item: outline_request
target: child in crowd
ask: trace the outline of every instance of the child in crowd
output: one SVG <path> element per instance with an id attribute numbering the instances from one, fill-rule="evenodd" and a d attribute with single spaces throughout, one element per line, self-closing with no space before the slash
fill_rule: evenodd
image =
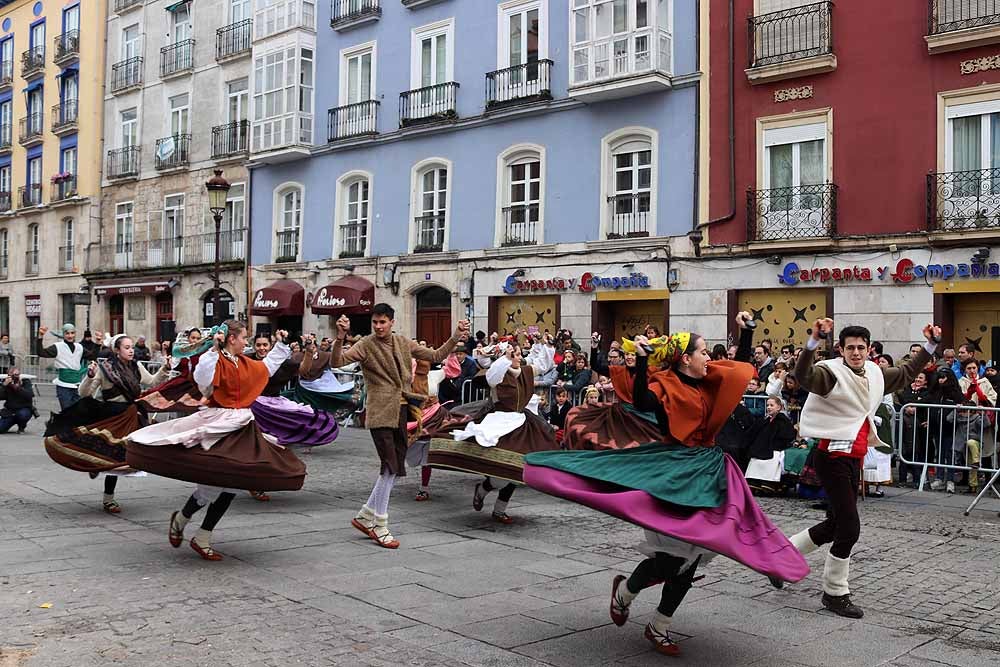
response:
<path id="1" fill-rule="evenodd" d="M 556 430 L 556 440 L 562 442 L 564 432 L 566 415 L 572 407 L 569 398 L 568 391 L 562 387 L 558 387 L 555 391 L 555 405 L 551 406 L 550 411 L 549 422 Z"/>

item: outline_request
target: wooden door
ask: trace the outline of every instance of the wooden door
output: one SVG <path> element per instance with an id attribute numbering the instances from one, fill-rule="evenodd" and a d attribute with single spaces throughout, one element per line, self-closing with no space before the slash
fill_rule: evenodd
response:
<path id="1" fill-rule="evenodd" d="M 451 335 L 451 313 L 450 308 L 426 308 L 417 311 L 417 339 L 426 341 L 428 345 L 436 348 L 445 342 Z"/>

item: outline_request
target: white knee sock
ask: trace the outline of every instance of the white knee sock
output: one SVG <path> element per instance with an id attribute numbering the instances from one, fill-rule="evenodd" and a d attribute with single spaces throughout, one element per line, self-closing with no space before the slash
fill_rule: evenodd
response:
<path id="1" fill-rule="evenodd" d="M 651 622 L 652 627 L 661 634 L 667 634 L 672 621 L 672 617 L 664 615 L 657 611 L 656 611 Z"/>
<path id="2" fill-rule="evenodd" d="M 386 472 L 379 476 L 366 505 L 373 510 L 374 513 L 383 515 L 388 513 L 388 507 L 390 495 L 395 481 L 396 475 Z"/>
<path id="3" fill-rule="evenodd" d="M 497 499 L 494 504 L 493 513 L 496 514 L 504 514 L 507 507 L 508 502 Z"/>
<path id="4" fill-rule="evenodd" d="M 199 528 L 195 535 L 194 540 L 197 544 L 203 548 L 211 547 L 211 542 L 212 532 L 201 528 Z"/>

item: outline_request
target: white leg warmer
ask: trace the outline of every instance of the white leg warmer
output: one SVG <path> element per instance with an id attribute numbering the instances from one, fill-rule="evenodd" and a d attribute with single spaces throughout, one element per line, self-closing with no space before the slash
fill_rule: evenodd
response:
<path id="1" fill-rule="evenodd" d="M 806 555 L 814 551 L 820 547 L 811 540 L 808 529 L 800 532 L 794 535 L 789 538 L 790 542 L 799 550 L 802 555 Z"/>
<path id="2" fill-rule="evenodd" d="M 823 589 L 826 594 L 833 596 L 841 596 L 850 594 L 848 583 L 850 558 L 844 559 L 838 558 L 827 552 L 823 575 Z"/>

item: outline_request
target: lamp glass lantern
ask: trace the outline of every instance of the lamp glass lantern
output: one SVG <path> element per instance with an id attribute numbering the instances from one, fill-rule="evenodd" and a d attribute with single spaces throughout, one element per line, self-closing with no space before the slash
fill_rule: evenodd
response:
<path id="1" fill-rule="evenodd" d="M 222 175 L 222 170 L 214 170 L 214 176 L 206 182 L 205 186 L 208 193 L 209 207 L 214 216 L 221 217 L 226 209 L 228 191 L 230 190 L 231 185 Z"/>

